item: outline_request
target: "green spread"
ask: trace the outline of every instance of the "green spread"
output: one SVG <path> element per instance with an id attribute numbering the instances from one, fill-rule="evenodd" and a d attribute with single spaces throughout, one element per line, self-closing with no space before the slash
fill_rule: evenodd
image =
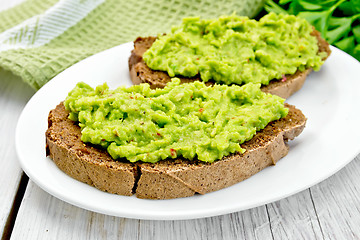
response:
<path id="1" fill-rule="evenodd" d="M 165 71 L 172 77 L 181 75 L 187 77 L 199 76 L 204 81 L 212 80 L 216 82 L 228 84 L 234 83 L 241 84 L 252 82 L 267 85 L 270 80 L 283 78 L 285 74 L 293 74 L 298 70 L 302 71 L 308 67 L 318 71 L 323 63 L 322 58 L 328 54 L 324 52 L 318 53 L 317 38 L 311 35 L 313 28 L 306 20 L 290 15 L 270 13 L 258 21 L 234 15 L 220 17 L 219 19 L 203 20 L 198 17 L 184 18 L 181 25 L 172 27 L 171 33 L 158 37 L 149 50 L 144 53 L 143 58 L 145 62 L 151 69 Z"/>
<path id="2" fill-rule="evenodd" d="M 163 89 L 151 89 L 148 84 L 135 85 L 128 88 L 122 87 L 110 91 L 106 83 L 94 89 L 84 83 L 79 83 L 69 94 L 64 103 L 66 109 L 70 111 L 69 118 L 78 122 L 82 133 L 81 140 L 104 147 L 114 159 L 125 158 L 132 162 L 140 161 L 149 162 L 156 162 L 163 159 L 182 157 L 189 159 L 197 159 L 207 162 L 212 162 L 232 153 L 246 151 L 239 145 L 252 138 L 257 131 L 262 129 L 270 122 L 281 118 L 287 115 L 288 109 L 284 107 L 284 99 L 277 96 L 264 93 L 260 90 L 260 84 L 254 84 L 250 83 L 240 87 L 236 85 L 230 86 L 216 84 L 209 88 L 202 82 L 196 82 L 185 84 L 180 84 L 180 80 L 175 78 Z"/>

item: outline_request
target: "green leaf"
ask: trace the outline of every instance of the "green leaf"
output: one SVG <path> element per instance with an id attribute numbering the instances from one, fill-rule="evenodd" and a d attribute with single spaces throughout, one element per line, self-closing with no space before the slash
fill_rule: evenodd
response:
<path id="1" fill-rule="evenodd" d="M 312 10 L 312 11 L 316 10 L 320 10 L 323 9 L 323 6 L 318 4 L 316 4 L 312 2 L 308 2 L 303 0 L 299 0 L 298 2 L 304 9 L 308 10 Z"/>
<path id="2" fill-rule="evenodd" d="M 310 1 L 313 2 L 317 4 L 322 5 L 323 7 L 328 9 L 329 8 L 337 2 L 339 1 L 337 0 L 326 0 L 328 1 L 320 0 L 316 0 L 312 1 L 312 0 Z"/>
<path id="3" fill-rule="evenodd" d="M 268 0 L 265 2 L 264 9 L 268 12 L 274 12 L 280 14 L 280 13 L 284 14 L 288 14 L 288 12 L 282 8 L 277 4 L 273 1 L 272 0 Z"/>
<path id="4" fill-rule="evenodd" d="M 355 57 L 359 62 L 360 60 L 360 44 L 357 44 L 353 51 L 352 56 Z"/>
<path id="5" fill-rule="evenodd" d="M 355 46 L 355 37 L 353 36 L 349 36 L 351 37 L 344 38 L 341 40 L 333 44 L 335 45 L 335 46 L 344 51 L 350 53 L 354 50 Z"/>
<path id="6" fill-rule="evenodd" d="M 287 11 L 289 12 L 289 14 L 297 15 L 300 12 L 304 11 L 304 8 L 300 5 L 298 1 L 292 1 L 289 5 L 289 7 Z"/>
<path id="7" fill-rule="evenodd" d="M 284 5 L 294 0 L 280 0 L 279 3 L 280 5 Z"/>
<path id="8" fill-rule="evenodd" d="M 352 19 L 351 17 L 330 17 L 329 19 L 328 26 L 329 24 L 329 29 L 335 28 L 342 25 L 349 25 L 349 24 L 351 25 L 353 20 Z"/>
<path id="9" fill-rule="evenodd" d="M 356 41 L 359 43 L 360 43 L 360 25 L 356 25 L 358 26 L 353 27 L 352 31 L 354 36 L 355 36 Z"/>
<path id="10" fill-rule="evenodd" d="M 356 52 L 360 53 L 360 44 L 357 44 L 355 48 L 354 47 L 355 52 Z"/>
<path id="11" fill-rule="evenodd" d="M 327 32 L 325 35 L 326 40 L 330 43 L 328 44 L 332 44 L 343 37 L 346 37 L 349 33 L 351 31 L 351 27 L 352 21 L 350 18 L 349 21 L 345 21 L 342 25 L 339 25 L 335 28 L 331 30 L 327 31 Z"/>
<path id="12" fill-rule="evenodd" d="M 325 16 L 326 17 L 324 14 L 318 13 L 314 14 L 314 12 L 304 11 L 306 12 L 300 12 L 297 16 L 305 19 L 310 23 L 312 24 L 319 20 L 320 18 Z"/>
<path id="13" fill-rule="evenodd" d="M 342 2 L 344 3 L 340 4 L 339 9 L 346 15 L 350 16 L 356 14 L 360 12 L 360 0 L 349 0 L 351 1 Z"/>
<path id="14" fill-rule="evenodd" d="M 311 12 L 307 11 L 303 12 L 300 12 L 297 16 L 301 17 L 305 19 L 311 24 L 324 36 L 326 35 L 328 25 L 327 21 L 329 17 L 329 12 L 327 9 L 326 11 L 316 12 Z"/>

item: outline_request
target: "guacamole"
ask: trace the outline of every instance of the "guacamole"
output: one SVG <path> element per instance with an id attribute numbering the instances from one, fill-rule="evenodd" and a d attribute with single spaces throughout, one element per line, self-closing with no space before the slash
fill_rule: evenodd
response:
<path id="1" fill-rule="evenodd" d="M 182 157 L 190 160 L 195 159 L 207 162 L 212 162 L 232 153 L 246 151 L 239 145 L 250 139 L 270 122 L 281 118 L 287 115 L 288 109 L 284 107 L 284 99 L 277 96 L 264 93 L 260 89 L 260 84 L 254 84 L 250 83 L 243 86 L 215 85 L 209 88 L 202 82 L 197 81 L 192 83 L 180 84 L 180 79 L 173 79 L 165 88 L 152 90 L 148 84 L 135 85 L 128 88 L 120 87 L 111 91 L 106 84 L 100 85 L 94 89 L 84 83 L 78 83 L 74 89 L 69 93 L 64 103 L 66 109 L 70 111 L 69 118 L 78 122 L 82 132 L 81 141 L 99 145 L 106 149 L 114 159 L 125 158 L 131 162 L 141 161 L 153 163 L 163 159 Z"/>
<path id="2" fill-rule="evenodd" d="M 190 77 L 199 76 L 205 82 L 212 80 L 219 83 L 229 84 L 260 83 L 266 86 L 272 79 L 280 79 L 287 74 L 293 74 L 298 70 L 302 71 L 308 68 L 319 70 L 327 53 L 323 52 L 318 53 L 317 38 L 311 35 L 313 28 L 307 21 L 292 15 L 286 15 L 270 13 L 258 21 L 234 15 L 209 20 L 196 17 L 184 18 L 181 25 L 172 27 L 171 32 L 158 37 L 151 47 L 144 53 L 143 58 L 148 67 L 154 70 L 166 71 L 170 77 L 179 76 Z"/>

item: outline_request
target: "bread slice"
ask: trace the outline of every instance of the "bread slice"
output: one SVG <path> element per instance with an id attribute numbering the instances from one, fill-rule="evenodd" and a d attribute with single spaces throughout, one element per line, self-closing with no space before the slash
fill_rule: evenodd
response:
<path id="1" fill-rule="evenodd" d="M 77 124 L 68 118 L 69 113 L 62 103 L 49 113 L 48 120 L 48 129 L 46 132 L 46 153 L 63 172 L 80 181 L 93 186 L 103 191 L 107 191 L 121 195 L 129 196 L 133 194 L 133 190 L 137 177 L 137 169 L 136 165 L 128 162 L 124 163 L 119 161 L 114 161 L 106 151 L 92 146 L 88 144 L 84 144 L 81 140 L 81 129 Z"/>
<path id="2" fill-rule="evenodd" d="M 149 83 L 152 88 L 163 88 L 171 79 L 166 72 L 154 70 L 150 69 L 142 59 L 144 52 L 150 48 L 157 37 L 138 37 L 134 42 L 134 47 L 129 58 L 128 62 L 131 80 L 134 84 Z M 307 76 L 312 71 L 311 67 L 302 72 L 298 71 L 292 75 L 286 75 L 284 79 L 280 80 L 273 80 L 266 86 L 262 86 L 262 90 L 265 92 L 280 96 L 280 97 L 287 98 L 300 89 L 303 85 Z M 316 37 L 318 41 L 319 52 L 327 52 L 327 56 L 329 56 L 331 52 L 329 45 L 321 36 L 318 31 L 314 30 L 311 34 Z M 201 79 L 198 77 L 188 78 L 180 77 L 181 82 L 189 82 Z M 215 83 L 210 81 L 206 83 L 208 86 Z"/>
<path id="3" fill-rule="evenodd" d="M 203 194 L 221 189 L 232 185 L 250 177 L 266 167 L 274 164 L 288 153 L 287 141 L 299 135 L 305 127 L 306 119 L 302 112 L 293 106 L 286 104 L 289 109 L 289 114 L 284 118 L 270 123 L 261 131 L 256 134 L 253 138 L 240 146 L 247 151 L 243 154 L 233 154 L 215 162 L 211 163 L 181 159 L 160 161 L 156 163 L 132 163 L 124 161 L 114 161 L 107 152 L 92 145 L 83 143 L 80 139 L 81 135 L 80 127 L 68 118 L 69 113 L 61 102 L 56 108 L 50 111 L 48 118 L 48 128 L 46 132 L 46 153 L 61 170 L 73 178 L 107 192 L 129 196 L 135 193 L 138 198 L 153 199 L 168 199 L 192 196 L 197 193 Z"/>

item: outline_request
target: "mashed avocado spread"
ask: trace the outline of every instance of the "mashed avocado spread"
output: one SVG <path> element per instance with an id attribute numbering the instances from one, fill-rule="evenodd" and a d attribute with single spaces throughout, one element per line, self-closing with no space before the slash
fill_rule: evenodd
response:
<path id="1" fill-rule="evenodd" d="M 284 107 L 284 99 L 277 96 L 264 93 L 260 90 L 260 84 L 254 84 L 250 83 L 240 87 L 236 85 L 230 86 L 216 84 L 209 88 L 202 82 L 182 84 L 175 78 L 163 89 L 151 89 L 148 84 L 135 85 L 128 88 L 120 87 L 111 91 L 106 84 L 100 85 L 94 89 L 85 83 L 78 83 L 65 100 L 64 105 L 70 112 L 69 118 L 74 121 L 78 121 L 82 131 L 81 141 L 103 146 L 114 159 L 125 158 L 132 162 L 141 161 L 153 163 L 163 159 L 182 157 L 189 159 L 196 159 L 207 162 L 212 162 L 232 153 L 246 151 L 239 145 L 250 139 L 270 122 L 281 118 L 287 115 L 288 109 Z"/>
<path id="2" fill-rule="evenodd" d="M 258 21 L 234 15 L 220 17 L 219 19 L 203 20 L 198 17 L 184 18 L 181 25 L 173 27 L 170 33 L 158 37 L 149 50 L 144 53 L 143 58 L 145 62 L 151 69 L 156 70 L 166 71 L 170 77 L 179 76 L 191 77 L 198 76 L 205 82 L 212 80 L 219 83 L 232 84 L 230 83 L 242 84 L 251 82 L 266 85 L 273 79 L 280 79 L 286 74 L 293 74 L 298 70 L 302 71 L 309 67 L 318 70 L 323 63 L 322 58 L 328 54 L 324 52 L 318 53 L 317 39 L 311 35 L 313 28 L 306 20 L 290 15 L 270 13 Z"/>

